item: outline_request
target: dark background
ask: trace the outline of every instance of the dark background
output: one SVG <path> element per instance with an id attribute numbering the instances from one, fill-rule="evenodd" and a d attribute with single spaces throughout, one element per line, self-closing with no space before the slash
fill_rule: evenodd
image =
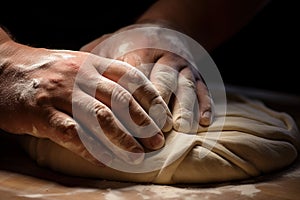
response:
<path id="1" fill-rule="evenodd" d="M 225 83 L 243 86 L 247 86 L 287 93 L 300 94 L 298 69 L 299 67 L 299 50 L 298 41 L 299 11 L 296 1 L 282 0 L 273 0 L 245 27 L 231 39 L 214 51 L 211 55 L 218 67 Z M 132 0 L 130 1 L 107 1 L 105 5 L 100 5 L 104 2 L 92 2 L 86 1 L 64 5 L 64 6 L 53 2 L 29 4 L 12 2 L 1 8 L 0 17 L 0 24 L 5 27 L 9 31 L 16 41 L 33 46 L 50 48 L 78 50 L 80 47 L 103 34 L 112 32 L 123 26 L 128 25 L 134 21 L 153 1 L 149 0 Z"/>

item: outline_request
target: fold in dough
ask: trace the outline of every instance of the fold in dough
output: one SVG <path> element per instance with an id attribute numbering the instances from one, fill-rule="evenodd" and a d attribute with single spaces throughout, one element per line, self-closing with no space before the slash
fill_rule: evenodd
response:
<path id="1" fill-rule="evenodd" d="M 164 148 L 145 158 L 145 161 L 139 165 L 131 166 L 115 158 L 112 165 L 120 167 L 121 170 L 115 167 L 98 167 L 92 164 L 80 157 L 47 139 L 42 139 L 31 136 L 22 136 L 21 142 L 26 152 L 41 166 L 48 167 L 56 171 L 71 175 L 119 181 L 127 181 L 164 184 L 187 183 L 207 183 L 238 180 L 247 179 L 278 170 L 288 166 L 296 160 L 300 147 L 300 137 L 297 126 L 291 116 L 285 113 L 275 111 L 265 106 L 262 102 L 242 97 L 229 98 L 226 112 L 216 112 L 215 121 L 208 129 L 200 128 L 197 135 L 179 133 L 173 130 L 166 135 L 166 144 Z"/>

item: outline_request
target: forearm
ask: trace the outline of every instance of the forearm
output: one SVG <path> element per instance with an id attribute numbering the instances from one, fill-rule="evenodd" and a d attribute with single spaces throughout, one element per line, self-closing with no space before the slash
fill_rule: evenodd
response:
<path id="1" fill-rule="evenodd" d="M 11 56 L 16 54 L 16 49 L 14 44 L 18 44 L 13 42 L 10 36 L 5 30 L 0 27 L 0 98 L 1 96 L 0 105 L 0 129 L 2 129 L 6 130 L 6 125 L 8 120 L 12 120 L 9 118 L 11 117 L 9 113 L 12 112 L 10 111 L 15 112 L 14 110 L 18 110 L 15 107 L 13 102 L 15 101 L 16 97 L 13 86 L 14 82 L 13 79 L 17 77 L 18 78 L 17 68 L 13 67 L 12 60 L 14 60 Z"/>
<path id="2" fill-rule="evenodd" d="M 3 69 L 6 64 L 5 63 L 7 51 L 5 49 L 6 44 L 5 46 L 5 44 L 6 42 L 11 40 L 9 35 L 0 27 L 0 79 L 1 77 L 1 76 Z"/>
<path id="3" fill-rule="evenodd" d="M 48 56 L 45 52 L 43 48 L 36 48 L 16 42 L 5 30 L 0 27 L 0 77 L 3 76 L 2 72 L 9 67 L 14 69 L 29 68 L 33 66 L 37 67 L 42 65 L 49 60 Z"/>
<path id="4" fill-rule="evenodd" d="M 158 0 L 155 4 L 146 11 L 136 22 L 139 23 L 146 21 L 162 20 L 177 26 L 182 31 L 196 40 L 208 50 L 211 50 L 215 48 L 238 31 L 255 16 L 255 14 L 270 0 L 194 0 Z"/>
<path id="5" fill-rule="evenodd" d="M 25 70 L 27 67 L 28 69 L 32 66 L 38 66 L 39 62 L 39 56 L 35 48 L 15 42 L 9 34 L 5 30 L 0 28 L 0 98 L 1 96 L 0 105 L 0 129 L 8 131 L 10 122 L 17 119 L 11 117 L 17 110 L 21 113 L 23 110 L 21 108 L 23 103 L 20 103 L 20 99 L 27 89 L 29 90 L 30 86 L 26 85 L 32 80 L 27 80 Z M 10 132 L 18 132 L 16 129 Z M 29 119 L 22 119 L 24 122 Z"/>
<path id="6" fill-rule="evenodd" d="M 10 40 L 10 38 L 8 34 L 0 27 L 0 45 L 5 42 L 9 40 Z"/>
<path id="7" fill-rule="evenodd" d="M 4 68 L 7 68 L 8 66 L 12 66 L 12 62 L 19 60 L 22 56 L 18 59 L 16 59 L 17 55 L 20 54 L 20 51 L 23 51 L 21 47 L 27 47 L 24 45 L 18 44 L 18 43 L 14 41 L 11 37 L 5 30 L 0 27 L 0 77 L 4 76 L 3 75 Z"/>

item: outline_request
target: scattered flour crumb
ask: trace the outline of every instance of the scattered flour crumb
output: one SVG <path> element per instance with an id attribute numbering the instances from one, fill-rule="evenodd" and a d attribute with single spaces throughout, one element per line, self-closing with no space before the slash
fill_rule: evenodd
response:
<path id="1" fill-rule="evenodd" d="M 232 191 L 236 191 L 240 192 L 241 195 L 244 195 L 248 197 L 253 197 L 257 194 L 255 193 L 258 193 L 262 190 L 260 190 L 255 187 L 256 186 L 251 184 L 248 184 L 244 185 L 240 185 L 234 186 L 232 186 L 228 189 Z"/>

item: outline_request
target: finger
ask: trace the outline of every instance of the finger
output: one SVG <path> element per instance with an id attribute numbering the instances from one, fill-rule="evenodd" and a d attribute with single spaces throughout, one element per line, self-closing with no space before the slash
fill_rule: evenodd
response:
<path id="1" fill-rule="evenodd" d="M 120 158 L 129 163 L 140 163 L 143 159 L 144 155 L 143 152 L 144 152 L 143 148 L 126 129 L 120 122 L 110 109 L 105 105 L 99 101 L 92 97 L 86 94 L 79 90 L 76 92 L 77 100 L 73 100 L 73 109 L 75 113 L 75 116 L 81 124 L 84 124 L 85 128 L 90 131 L 93 136 L 94 137 L 101 142 L 116 155 Z"/>
<path id="2" fill-rule="evenodd" d="M 48 108 L 48 127 L 44 130 L 47 137 L 56 143 L 69 150 L 80 156 L 86 160 L 97 165 L 104 166 L 104 164 L 94 157 L 90 153 L 86 148 L 82 142 L 78 135 L 78 131 L 80 128 L 76 121 L 68 115 L 53 108 Z M 109 152 L 104 148 L 100 144 L 99 148 L 101 148 L 101 152 L 100 156 L 104 156 L 102 160 L 105 159 L 107 163 L 111 162 L 111 157 L 109 161 L 108 158 Z"/>
<path id="3" fill-rule="evenodd" d="M 115 82 L 105 77 L 98 74 L 95 68 L 88 67 L 82 69 L 77 76 L 79 80 L 77 82 L 82 89 L 89 94 L 97 99 L 108 107 L 118 118 L 125 127 L 129 130 L 132 135 L 137 137 L 145 147 L 151 150 L 155 150 L 161 148 L 164 144 L 164 138 L 162 133 L 160 129 L 154 122 L 151 118 L 127 90 Z M 97 60 L 99 69 L 97 69 L 98 71 L 102 70 L 104 71 L 101 73 L 107 73 L 108 70 L 103 70 L 103 66 L 106 61 L 107 66 L 104 66 L 104 69 L 109 67 L 112 60 L 108 59 L 103 59 L 101 63 Z M 111 77 L 118 77 L 118 70 L 109 73 Z M 149 110 L 150 115 L 153 111 L 153 108 L 160 109 L 160 106 L 153 106 Z M 102 64 L 102 68 L 100 68 L 100 64 Z M 137 70 L 132 67 L 135 71 L 139 71 L 138 70 Z M 120 67 L 120 72 L 122 69 Z M 123 62 L 117 61 L 121 63 Z"/>
<path id="4" fill-rule="evenodd" d="M 196 89 L 198 100 L 199 109 L 200 117 L 199 124 L 203 126 L 208 126 L 212 123 L 213 119 L 213 106 L 214 106 L 212 98 L 205 83 L 201 80 L 197 80 L 196 85 Z"/>
<path id="5" fill-rule="evenodd" d="M 174 128 L 175 129 L 181 132 L 189 133 L 193 133 L 197 131 L 199 119 L 198 108 L 197 104 L 196 85 L 195 80 L 191 71 L 188 67 L 186 67 L 179 73 L 178 82 L 178 88 L 176 92 L 176 96 L 175 98 L 173 110 Z"/>
<path id="6" fill-rule="evenodd" d="M 121 121 L 126 127 L 143 145 L 149 149 L 154 150 L 161 148 L 164 144 L 164 138 L 163 134 L 160 129 L 148 115 L 140 106 L 130 94 L 128 91 L 117 85 L 112 91 L 111 107 L 113 112 L 116 114 Z M 151 110 L 148 112 L 151 114 Z"/>
<path id="7" fill-rule="evenodd" d="M 151 73 L 150 80 L 156 88 L 166 103 L 168 104 L 173 93 L 177 90 L 178 80 L 178 74 L 181 69 L 187 65 L 185 61 L 179 57 L 172 54 L 165 54 L 159 59 L 158 59 L 153 68 Z"/>
<path id="8" fill-rule="evenodd" d="M 145 147 L 149 149 L 154 150 L 161 148 L 164 144 L 164 138 L 163 134 L 160 129 L 148 115 L 144 110 L 135 100 L 129 92 L 120 86 L 111 81 L 107 80 L 106 79 L 105 83 L 108 88 L 101 87 L 99 91 L 99 97 L 96 93 L 96 98 L 103 102 L 107 102 L 107 104 L 125 127 L 129 130 L 131 134 L 137 138 Z M 111 97 L 110 98 L 108 103 L 107 97 Z M 102 85 L 101 83 L 98 85 Z"/>
<path id="9" fill-rule="evenodd" d="M 149 115 L 152 119 L 162 131 L 167 131 L 171 130 L 172 126 L 172 116 L 170 111 L 167 105 L 159 94 L 154 86 L 140 71 L 128 64 L 120 61 L 116 61 L 111 64 L 103 74 L 106 77 L 118 83 L 124 88 L 129 91 L 136 100 Z"/>

